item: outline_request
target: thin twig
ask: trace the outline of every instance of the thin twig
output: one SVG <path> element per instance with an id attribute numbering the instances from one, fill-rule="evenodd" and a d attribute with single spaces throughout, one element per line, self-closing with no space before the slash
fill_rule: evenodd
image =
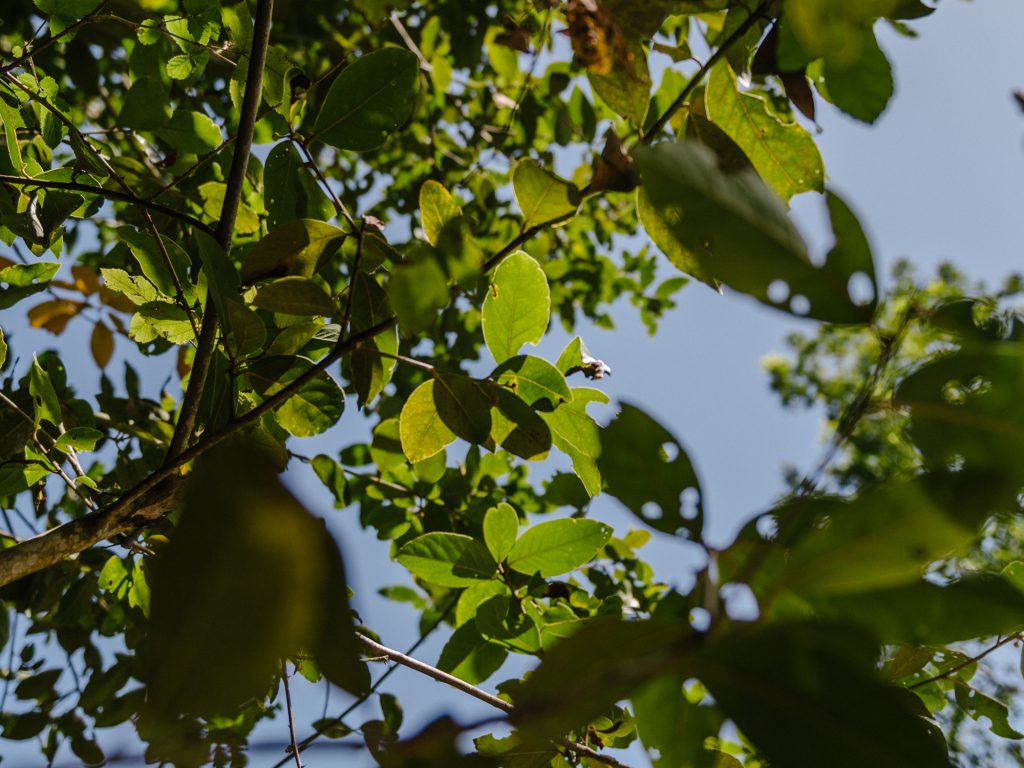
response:
<path id="1" fill-rule="evenodd" d="M 408 655 L 387 647 L 357 632 L 355 637 L 370 651 L 385 659 L 393 660 L 399 664 L 459 690 L 479 700 L 508 714 L 512 714 L 514 710 L 513 705 L 485 691 L 439 669 L 416 659 Z M 628 768 L 614 758 L 598 752 L 583 744 L 566 740 L 558 740 L 560 745 L 580 755 L 617 768 Z"/>
<path id="2" fill-rule="evenodd" d="M 769 4 L 769 0 L 763 0 L 744 21 L 714 52 L 689 80 L 681 92 L 668 108 L 658 118 L 647 133 L 641 139 L 642 143 L 649 144 L 656 138 L 675 113 L 685 104 L 687 99 L 712 67 L 729 52 L 730 48 L 748 32 L 751 28 L 764 14 Z"/>
<path id="3" fill-rule="evenodd" d="M 1020 633 L 1014 633 L 1004 638 L 1000 639 L 994 644 L 980 653 L 930 678 L 920 681 L 906 687 L 912 690 L 938 681 L 950 677 L 964 668 L 981 660 L 999 648 L 1016 640 L 1024 639 L 1024 634 Z"/>
<path id="4" fill-rule="evenodd" d="M 234 152 L 226 186 L 220 219 L 214 237 L 225 253 L 230 251 L 233 238 L 235 221 L 242 195 L 256 121 L 262 95 L 262 85 L 273 15 L 273 0 L 260 0 L 257 5 L 252 44 Z M 172 461 L 185 449 L 191 440 L 211 363 L 216 352 L 218 321 L 215 304 L 211 295 L 207 300 L 188 383 L 165 460 Z"/>
<path id="5" fill-rule="evenodd" d="M 93 185 L 79 183 L 37 179 L 33 178 L 6 174 L 0 174 L 0 184 L 8 184 L 21 187 L 60 190 L 93 194 L 110 200 L 139 206 L 188 224 L 210 234 L 212 230 L 205 222 L 175 209 L 136 195 Z"/>
<path id="6" fill-rule="evenodd" d="M 291 743 L 292 753 L 294 757 L 296 768 L 304 768 L 301 757 L 296 738 L 295 720 L 294 715 L 286 662 L 282 662 L 282 678 L 285 695 L 289 731 Z"/>

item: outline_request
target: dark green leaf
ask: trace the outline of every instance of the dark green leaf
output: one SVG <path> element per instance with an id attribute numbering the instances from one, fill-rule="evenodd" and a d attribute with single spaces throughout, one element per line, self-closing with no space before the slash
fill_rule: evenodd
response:
<path id="1" fill-rule="evenodd" d="M 669 432 L 644 412 L 630 405 L 624 405 L 619 415 L 604 431 L 601 438 L 602 449 L 597 461 L 609 493 L 617 498 L 638 517 L 657 530 L 700 540 L 703 526 L 703 503 L 699 481 L 684 448 Z M 685 493 L 691 494 L 694 498 L 684 499 Z"/>
<path id="2" fill-rule="evenodd" d="M 415 106 L 419 82 L 419 64 L 414 54 L 399 48 L 385 48 L 361 57 L 344 69 L 333 82 L 325 98 L 314 127 L 314 135 L 326 143 L 341 149 L 363 152 L 376 148 L 409 118 Z"/>
<path id="3" fill-rule="evenodd" d="M 694 670 L 726 714 L 772 764 L 797 768 L 863 768 L 868 765 L 880 768 L 949 768 L 944 738 L 936 725 L 926 718 L 927 712 L 912 692 L 883 685 L 876 670 L 877 644 L 869 637 L 846 625 L 793 623 L 738 630 L 715 638 L 697 653 Z"/>
<path id="4" fill-rule="evenodd" d="M 849 259 L 828 260 L 820 267 L 810 261 L 805 244 L 776 196 L 755 176 L 745 172 L 726 177 L 717 167 L 711 151 L 698 145 L 664 143 L 652 148 L 638 148 L 635 152 L 651 204 L 660 211 L 675 209 L 677 216 L 663 219 L 676 239 L 695 256 L 703 270 L 716 279 L 771 306 L 800 315 L 833 322 L 864 322 L 873 315 L 875 300 L 860 303 L 851 296 L 850 283 L 856 274 L 874 274 L 870 259 L 852 266 Z"/>
<path id="5" fill-rule="evenodd" d="M 344 231 L 325 222 L 309 219 L 297 219 L 278 226 L 259 242 L 247 255 L 241 270 L 241 280 L 246 283 L 252 283 L 262 279 L 289 276 L 311 278 L 325 261 L 336 253 L 346 235 Z"/>
<path id="6" fill-rule="evenodd" d="M 304 277 L 293 276 L 280 278 L 262 286 L 252 301 L 255 306 L 275 312 L 293 315 L 332 316 L 338 311 L 334 301 L 318 283 Z"/>

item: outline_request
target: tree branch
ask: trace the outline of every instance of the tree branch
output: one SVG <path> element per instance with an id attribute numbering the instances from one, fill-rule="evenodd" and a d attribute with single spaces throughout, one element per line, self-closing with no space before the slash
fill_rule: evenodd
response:
<path id="1" fill-rule="evenodd" d="M 674 114 L 685 104 L 686 100 L 700 83 L 711 68 L 728 53 L 729 49 L 750 30 L 753 25 L 763 16 L 770 0 L 763 0 L 744 21 L 714 52 L 689 80 L 675 100 L 655 122 L 647 133 L 640 141 L 645 144 L 649 144 L 658 136 Z"/>
<path id="2" fill-rule="evenodd" d="M 509 715 L 515 711 L 513 705 L 485 691 L 443 671 L 400 652 L 380 644 L 357 632 L 356 637 L 365 647 L 375 654 L 394 661 L 399 664 L 459 690 Z M 560 745 L 580 755 L 616 768 L 629 768 L 614 758 L 599 752 L 583 744 L 566 740 L 558 740 Z"/>
<path id="3" fill-rule="evenodd" d="M 392 327 L 395 319 L 389 318 L 372 327 L 353 335 L 336 345 L 330 353 L 286 386 L 254 408 L 238 417 L 217 432 L 207 435 L 169 461 L 161 468 L 122 494 L 116 501 L 94 513 L 90 513 L 51 529 L 9 548 L 0 550 L 0 587 L 75 555 L 103 540 L 157 520 L 181 502 L 184 484 L 179 468 L 257 421 L 266 413 L 282 404 L 332 364 L 367 340 Z"/>
<path id="4" fill-rule="evenodd" d="M 237 212 L 241 199 L 262 92 L 262 84 L 273 14 L 273 0 L 260 0 L 257 5 L 253 38 L 234 152 L 225 191 L 220 220 L 214 237 L 226 254 L 230 251 Z M 186 448 L 192 436 L 210 366 L 216 351 L 218 323 L 215 304 L 210 296 L 206 303 L 196 351 L 188 383 L 167 453 L 167 461 L 172 461 Z"/>
<path id="5" fill-rule="evenodd" d="M 196 218 L 172 208 L 132 194 L 81 183 L 38 179 L 0 173 L 0 184 L 8 184 L 16 186 L 69 191 L 96 195 L 110 200 L 132 204 L 175 219 L 213 235 L 213 232 L 207 224 Z"/>

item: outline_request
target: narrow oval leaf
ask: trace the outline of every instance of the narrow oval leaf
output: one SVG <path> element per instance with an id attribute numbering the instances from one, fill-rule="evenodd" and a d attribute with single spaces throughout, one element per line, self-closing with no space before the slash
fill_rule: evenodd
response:
<path id="1" fill-rule="evenodd" d="M 516 354 L 524 343 L 538 344 L 546 331 L 550 316 L 550 292 L 546 276 L 537 261 L 523 251 L 517 251 L 504 260 L 495 271 L 482 309 L 482 325 L 485 342 L 496 362 L 501 363 Z"/>
<path id="2" fill-rule="evenodd" d="M 312 277 L 326 260 L 336 253 L 346 235 L 344 231 L 325 222 L 309 219 L 298 219 L 286 223 L 274 229 L 247 253 L 241 269 L 241 278 L 244 283 L 252 283 L 262 279 L 289 276 Z"/>
<path id="3" fill-rule="evenodd" d="M 314 137 L 340 149 L 364 152 L 380 146 L 388 136 L 408 120 L 415 106 L 419 87 L 419 62 L 414 54 L 402 48 L 384 48 L 361 57 L 344 69 L 333 82 L 325 98 L 314 127 Z"/>
<path id="4" fill-rule="evenodd" d="M 63 433 L 57 440 L 53 446 L 58 450 L 66 452 L 70 450 L 87 452 L 94 450 L 99 440 L 103 439 L 104 435 L 101 431 L 88 427 L 75 427 Z"/>
<path id="5" fill-rule="evenodd" d="M 559 219 L 572 213 L 577 209 L 580 199 L 579 190 L 572 184 L 543 169 L 537 162 L 531 159 L 524 159 L 517 163 L 512 173 L 513 188 L 516 200 L 524 216 L 523 229 L 539 224 Z"/>
<path id="6" fill-rule="evenodd" d="M 452 533 L 435 532 L 422 535 L 404 545 L 398 552 L 395 559 L 416 576 L 431 584 L 450 587 L 466 587 L 494 577 L 497 571 L 497 565 L 484 545 L 468 536 Z"/>
<path id="7" fill-rule="evenodd" d="M 313 281 L 303 277 L 284 277 L 267 284 L 260 288 L 253 301 L 254 306 L 274 312 L 291 315 L 332 316 L 337 310 L 335 303 L 322 287 Z"/>
<path id="8" fill-rule="evenodd" d="M 612 531 L 609 525 L 588 519 L 563 519 L 544 522 L 527 529 L 514 545 L 507 558 L 508 566 L 514 570 L 527 574 L 539 573 L 544 577 L 556 576 L 570 571 L 591 560 L 610 538 Z"/>
<path id="9" fill-rule="evenodd" d="M 712 69 L 705 95 L 705 103 L 709 119 L 736 142 L 750 160 L 762 179 L 784 200 L 788 201 L 793 195 L 807 191 L 822 191 L 824 183 L 824 168 L 822 159 L 812 136 L 800 124 L 784 122 L 770 110 L 766 100 L 758 95 L 740 91 L 735 75 L 727 62 L 722 62 Z"/>
<path id="10" fill-rule="evenodd" d="M 602 449 L 597 461 L 609 493 L 617 498 L 642 520 L 657 530 L 700 540 L 703 524 L 702 494 L 697 476 L 683 446 L 666 430 L 646 413 L 630 405 L 624 405 L 619 415 L 604 431 L 601 438 Z M 683 498 L 687 491 L 693 499 Z"/>
<path id="11" fill-rule="evenodd" d="M 515 542 L 518 533 L 519 523 L 519 518 L 513 507 L 507 503 L 503 502 L 488 510 L 483 520 L 483 534 L 486 545 L 496 562 L 501 562 L 509 554 Z"/>

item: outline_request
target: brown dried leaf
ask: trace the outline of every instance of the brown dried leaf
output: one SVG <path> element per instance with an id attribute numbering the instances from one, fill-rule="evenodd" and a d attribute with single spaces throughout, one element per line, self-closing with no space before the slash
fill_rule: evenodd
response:
<path id="1" fill-rule="evenodd" d="M 90 349 L 95 362 L 102 369 L 106 367 L 110 360 L 113 354 L 115 342 L 114 336 L 108 327 L 101 322 L 97 322 L 91 335 L 90 344 Z"/>
<path id="2" fill-rule="evenodd" d="M 628 43 L 614 19 L 604 10 L 598 0 L 569 0 L 566 10 L 568 28 L 565 33 L 569 35 L 574 53 L 579 62 L 591 73 L 601 75 L 609 74 L 617 62 L 628 71 L 632 71 L 632 55 Z"/>
<path id="3" fill-rule="evenodd" d="M 90 267 L 82 265 L 76 265 L 71 267 L 71 271 L 74 279 L 75 288 L 85 295 L 90 295 L 101 289 L 99 275 Z"/>
<path id="4" fill-rule="evenodd" d="M 43 302 L 29 310 L 27 314 L 31 328 L 43 328 L 56 335 L 62 333 L 69 320 L 78 313 L 84 305 L 77 302 L 60 299 L 52 299 Z"/>

